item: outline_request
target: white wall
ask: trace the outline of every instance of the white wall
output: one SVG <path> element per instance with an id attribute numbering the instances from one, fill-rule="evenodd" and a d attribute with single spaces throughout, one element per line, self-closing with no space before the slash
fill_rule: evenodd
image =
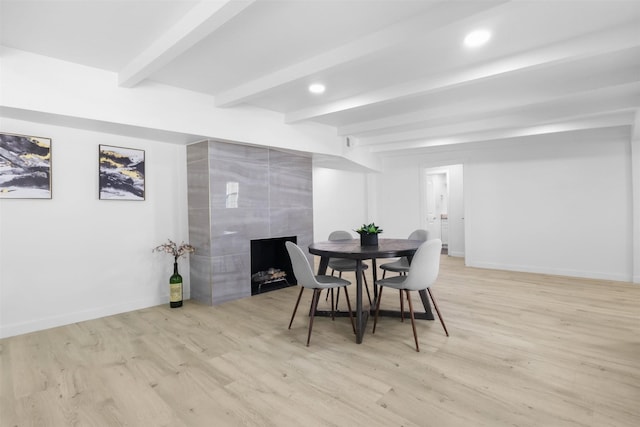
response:
<path id="1" fill-rule="evenodd" d="M 414 156 L 410 158 L 398 158 L 389 160 L 384 173 L 372 175 L 376 183 L 372 187 L 378 201 L 376 210 L 377 214 L 375 220 L 386 230 L 383 237 L 394 238 L 407 238 L 410 233 L 419 228 L 427 229 L 425 198 L 426 177 L 425 170 L 441 163 L 446 164 L 430 170 L 447 171 L 449 175 L 449 253 L 453 256 L 462 257 L 465 253 L 464 239 L 463 208 L 463 168 L 461 164 L 452 165 L 462 160 L 454 157 L 446 156 L 440 161 L 433 163 L 432 159 L 421 156 Z"/>
<path id="2" fill-rule="evenodd" d="M 634 266 L 634 275 L 633 279 L 634 283 L 640 283 L 640 110 L 637 110 L 631 143 L 632 157 L 631 163 L 632 168 L 633 202 L 633 234 L 634 248 L 633 252 L 634 256 L 633 262 Z"/>
<path id="3" fill-rule="evenodd" d="M 424 192 L 421 183 L 421 170 L 417 167 L 399 167 L 387 170 L 383 173 L 374 175 L 375 184 L 371 192 L 376 192 L 377 204 L 375 222 L 383 228 L 385 238 L 407 238 L 411 232 L 420 227 L 421 221 L 421 196 Z"/>
<path id="4" fill-rule="evenodd" d="M 367 179 L 366 174 L 318 167 L 313 167 L 313 197 L 314 219 L 314 241 L 325 241 L 333 230 L 342 230 L 351 231 L 355 238 L 358 234 L 352 231 L 367 221 Z"/>
<path id="5" fill-rule="evenodd" d="M 456 159 L 464 159 L 465 247 L 466 264 L 472 266 L 627 281 L 632 281 L 633 262 L 632 215 L 632 182 L 629 128 L 614 128 L 598 130 L 549 135 L 488 143 L 479 148 L 473 146 L 454 148 L 427 156 L 419 155 L 396 157 L 387 160 L 384 173 L 377 176 L 380 223 L 393 234 L 400 236 L 407 234 L 417 221 L 418 172 L 421 168 L 457 163 Z"/>
<path id="6" fill-rule="evenodd" d="M 631 175 L 628 139 L 602 141 L 583 135 L 578 139 L 559 142 L 550 138 L 519 146 L 504 148 L 498 152 L 477 155 L 464 169 L 468 178 L 465 182 L 466 202 L 469 214 L 467 218 L 467 264 L 473 266 L 630 281 L 632 269 Z"/>
<path id="7" fill-rule="evenodd" d="M 152 248 L 169 238 L 179 241 L 188 239 L 187 218 L 185 147 L 171 144 L 1 118 L 2 132 L 52 137 L 52 200 L 0 199 L 0 338 L 168 302 L 168 279 L 172 270 L 172 259 L 168 254 L 152 253 Z M 146 201 L 98 201 L 98 144 L 106 144 L 145 150 L 146 170 Z M 189 295 L 189 263 L 183 260 L 179 265 L 185 284 L 185 297 Z"/>

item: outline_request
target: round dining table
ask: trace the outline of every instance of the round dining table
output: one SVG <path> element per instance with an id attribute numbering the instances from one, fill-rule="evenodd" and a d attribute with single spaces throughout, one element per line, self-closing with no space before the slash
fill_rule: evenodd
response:
<path id="1" fill-rule="evenodd" d="M 361 344 L 369 315 L 375 308 L 375 301 L 378 296 L 377 283 L 377 272 L 376 259 L 385 258 L 407 257 L 410 261 L 419 246 L 425 242 L 418 240 L 378 238 L 378 246 L 362 246 L 359 239 L 335 240 L 312 243 L 308 249 L 310 253 L 321 257 L 318 271 L 318 275 L 325 275 L 330 258 L 352 259 L 356 261 L 356 311 L 355 315 L 356 321 L 356 342 Z M 363 306 L 362 290 L 363 282 L 363 260 L 371 260 L 374 283 L 374 302 L 366 311 Z M 434 318 L 426 291 L 421 291 L 420 295 L 425 311 L 424 313 L 415 313 L 415 318 L 433 320 Z M 402 313 L 396 310 L 380 310 L 380 316 L 387 316 L 400 317 Z M 330 315 L 330 312 L 317 311 L 315 315 Z M 338 312 L 337 315 L 348 315 L 348 312 Z"/>

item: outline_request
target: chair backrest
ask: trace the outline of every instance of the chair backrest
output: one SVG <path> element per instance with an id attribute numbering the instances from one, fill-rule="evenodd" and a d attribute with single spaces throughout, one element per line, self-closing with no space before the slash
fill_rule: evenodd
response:
<path id="1" fill-rule="evenodd" d="M 427 230 L 422 229 L 419 229 L 415 230 L 409 235 L 408 240 L 412 240 L 427 241 L 428 239 L 429 234 Z M 409 266 L 409 262 L 407 257 L 402 257 L 401 259 L 401 263 L 405 266 Z"/>
<path id="2" fill-rule="evenodd" d="M 314 275 L 309 262 L 301 248 L 294 243 L 286 240 L 285 245 L 290 257 L 293 270 L 296 279 L 299 285 L 309 288 L 313 288 L 318 287 L 319 284 Z"/>
<path id="3" fill-rule="evenodd" d="M 354 238 L 350 232 L 346 231 L 338 230 L 339 231 L 334 231 L 329 234 L 328 240 L 350 240 Z"/>
<path id="4" fill-rule="evenodd" d="M 411 240 L 418 240 L 425 241 L 429 240 L 429 234 L 427 230 L 421 229 L 416 229 L 418 230 L 414 230 L 409 236 L 408 239 Z"/>
<path id="5" fill-rule="evenodd" d="M 432 285 L 436 280 L 438 276 L 442 246 L 442 241 L 439 239 L 433 239 L 427 241 L 421 245 L 415 253 L 413 257 L 407 277 L 404 283 L 406 289 L 413 290 L 418 290 L 425 289 Z"/>

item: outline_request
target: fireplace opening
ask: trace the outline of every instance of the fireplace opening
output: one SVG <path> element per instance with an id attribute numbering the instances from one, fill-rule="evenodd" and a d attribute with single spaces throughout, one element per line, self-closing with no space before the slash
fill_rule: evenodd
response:
<path id="1" fill-rule="evenodd" d="M 286 249 L 285 242 L 290 241 L 297 244 L 297 236 L 289 236 L 287 237 L 251 240 L 251 295 L 253 295 L 284 288 L 290 286 L 295 286 L 297 283 L 294 276 L 289 255 Z"/>

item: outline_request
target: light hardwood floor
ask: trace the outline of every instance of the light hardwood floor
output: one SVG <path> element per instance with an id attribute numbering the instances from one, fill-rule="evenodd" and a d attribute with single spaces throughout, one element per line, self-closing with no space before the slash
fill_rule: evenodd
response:
<path id="1" fill-rule="evenodd" d="M 305 347 L 308 320 L 302 308 L 291 330 L 286 329 L 299 288 L 290 288 L 211 307 L 188 302 L 180 310 L 161 306 L 0 340 L 0 426 L 12 426 L 404 426 L 640 426 L 640 286 L 624 283 L 465 268 L 461 260 L 443 256 L 441 274 L 433 289 L 451 335 L 447 339 L 438 321 L 417 320 L 421 352 L 415 352 L 410 323 L 382 317 L 375 335 L 371 334 L 372 321 L 361 345 L 356 344 L 347 318 L 317 318 L 309 347 Z M 396 293 L 386 291 L 382 307 L 396 308 L 399 303 Z M 311 291 L 302 300 L 308 307 Z"/>

